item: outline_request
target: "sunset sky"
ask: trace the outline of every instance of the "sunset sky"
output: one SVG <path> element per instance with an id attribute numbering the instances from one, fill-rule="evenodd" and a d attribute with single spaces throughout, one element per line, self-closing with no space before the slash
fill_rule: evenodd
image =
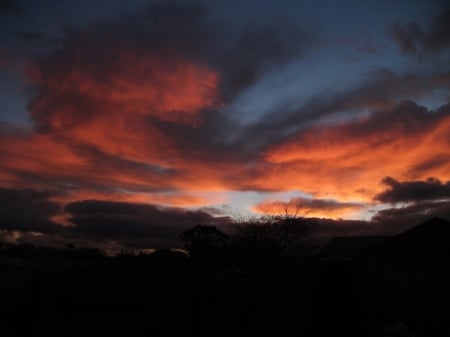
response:
<path id="1" fill-rule="evenodd" d="M 306 217 L 320 218 L 318 232 L 322 236 L 396 233 L 434 215 L 450 219 L 450 7 L 447 1 L 349 1 L 248 1 L 44 0 L 0 0 L 0 239 L 41 244 L 72 244 L 122 248 L 177 247 L 179 233 L 198 224 L 227 225 L 233 217 L 294 212 Z"/>

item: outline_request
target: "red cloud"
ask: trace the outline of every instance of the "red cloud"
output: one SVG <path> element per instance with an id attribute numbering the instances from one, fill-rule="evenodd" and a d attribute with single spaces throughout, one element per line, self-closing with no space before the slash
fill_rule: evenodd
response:
<path id="1" fill-rule="evenodd" d="M 219 79 L 218 73 L 207 67 L 176 56 L 147 52 L 126 51 L 116 46 L 108 46 L 109 56 L 102 64 L 94 56 L 100 52 L 98 45 L 91 58 L 88 50 L 79 50 L 73 46 L 61 54 L 55 53 L 50 59 L 37 61 L 29 67 L 28 72 L 32 83 L 37 89 L 37 93 L 29 107 L 30 114 L 38 129 L 48 135 L 47 140 L 43 141 L 44 136 L 37 136 L 40 142 L 53 142 L 58 143 L 57 147 L 65 147 L 84 163 L 84 167 L 73 166 L 70 170 L 84 176 L 91 168 L 91 159 L 96 160 L 91 152 L 98 152 L 104 155 L 141 164 L 141 168 L 130 169 L 125 170 L 110 163 L 96 163 L 103 172 L 99 179 L 100 185 L 103 178 L 126 185 L 137 185 L 148 186 L 150 181 L 154 180 L 151 170 L 146 170 L 143 166 L 147 165 L 158 166 L 162 169 L 178 168 L 180 155 L 173 135 L 165 133 L 159 129 L 156 123 L 188 124 L 192 127 L 202 122 L 200 114 L 206 109 L 217 107 L 219 101 L 217 92 Z M 21 152 L 17 146 L 15 152 Z M 44 161 L 52 160 L 46 157 Z"/>
<path id="2" fill-rule="evenodd" d="M 114 62 L 108 61 L 104 64 L 97 64 L 93 61 L 89 62 L 89 58 L 79 59 L 73 54 L 61 64 L 35 63 L 28 68 L 28 74 L 33 84 L 39 88 L 39 93 L 30 106 L 31 114 L 38 124 L 53 130 L 66 130 L 92 120 L 99 116 L 106 118 L 141 116 L 152 116 L 165 121 L 191 123 L 197 121 L 197 114 L 200 110 L 217 105 L 217 96 L 218 74 L 212 70 L 179 57 L 154 56 L 150 54 L 140 55 L 131 51 L 111 51 L 111 58 Z"/>
<path id="3" fill-rule="evenodd" d="M 189 196 L 189 191 L 202 190 L 300 190 L 322 199 L 334 199 L 340 202 L 372 202 L 375 195 L 381 192 L 380 180 L 389 175 L 399 180 L 418 180 L 432 176 L 445 181 L 450 180 L 450 162 L 448 156 L 450 125 L 449 106 L 443 106 L 440 111 L 431 112 L 411 102 L 369 105 L 374 112 L 367 117 L 333 126 L 312 126 L 279 143 L 264 144 L 246 157 L 244 148 L 267 136 L 257 134 L 258 128 L 230 146 L 223 140 L 227 134 L 217 132 L 222 126 L 221 122 L 229 123 L 223 128 L 231 132 L 240 125 L 224 118 L 214 109 L 219 104 L 219 73 L 204 64 L 168 52 L 143 50 L 122 41 L 109 45 L 101 41 L 90 50 L 88 41 L 70 41 L 62 50 L 35 62 L 29 68 L 30 79 L 36 90 L 36 95 L 30 104 L 29 111 L 40 133 L 23 134 L 1 133 L 0 153 L 5 163 L 0 170 L 0 178 L 6 186 L 45 187 L 71 183 L 84 192 L 66 194 L 78 198 L 96 198 L 181 205 L 201 205 L 203 201 Z M 342 216 L 343 209 L 336 209 L 327 216 Z M 287 130 L 280 130 L 277 139 Z M 130 197 L 130 191 L 138 194 Z"/>
<path id="4" fill-rule="evenodd" d="M 195 125 L 201 122 L 200 113 L 205 109 L 216 107 L 219 103 L 217 91 L 219 79 L 218 73 L 207 67 L 178 56 L 136 51 L 136 45 L 128 50 L 124 47 L 115 45 L 107 46 L 95 46 L 92 51 L 86 49 L 87 42 L 83 41 L 80 45 L 70 45 L 61 53 L 56 53 L 48 59 L 35 61 L 28 69 L 28 75 L 37 92 L 29 107 L 30 114 L 38 129 L 49 134 L 59 142 L 94 148 L 105 154 L 156 165 L 169 165 L 167 158 L 176 157 L 177 148 L 172 144 L 171 135 L 166 135 L 155 126 L 155 121 Z M 102 51 L 102 47 L 108 51 L 107 55 Z"/>
<path id="5" fill-rule="evenodd" d="M 256 178 L 253 183 L 260 188 L 300 189 L 319 197 L 335 198 L 339 200 L 370 200 L 381 188 L 380 181 L 386 176 L 392 176 L 404 180 L 424 179 L 432 175 L 443 180 L 450 180 L 450 160 L 443 160 L 436 162 L 435 157 L 448 158 L 448 150 L 450 146 L 450 118 L 447 107 L 438 112 L 430 113 L 410 102 L 404 102 L 393 110 L 375 113 L 366 118 L 334 126 L 319 126 L 310 128 L 282 143 L 269 147 L 264 155 L 266 161 L 265 174 Z M 422 163 L 435 162 L 435 164 L 427 168 Z"/>
<path id="6" fill-rule="evenodd" d="M 200 205 L 206 201 L 191 197 L 187 191 L 204 190 L 302 190 L 322 199 L 334 199 L 342 203 L 372 202 L 374 196 L 383 191 L 381 180 L 388 175 L 400 180 L 418 180 L 433 176 L 444 181 L 450 180 L 450 163 L 447 152 L 450 145 L 450 118 L 446 110 L 430 113 L 411 103 L 403 103 L 396 110 L 374 113 L 368 117 L 336 126 L 318 126 L 310 128 L 282 143 L 269 146 L 260 158 L 247 162 L 243 159 L 222 159 L 210 152 L 210 148 L 183 149 L 176 146 L 180 141 L 180 135 L 164 133 L 152 124 L 137 125 L 131 130 L 113 125 L 117 120 L 96 117 L 95 122 L 67 134 L 2 134 L 0 153 L 4 161 L 0 176 L 6 186 L 46 187 L 50 184 L 74 184 L 84 192 L 70 194 L 75 198 L 90 198 L 158 203 L 174 205 Z M 349 210 L 340 209 L 313 215 L 339 217 Z M 117 191 L 134 191 L 135 196 Z M 174 194 L 164 194 L 163 191 L 174 191 Z"/>

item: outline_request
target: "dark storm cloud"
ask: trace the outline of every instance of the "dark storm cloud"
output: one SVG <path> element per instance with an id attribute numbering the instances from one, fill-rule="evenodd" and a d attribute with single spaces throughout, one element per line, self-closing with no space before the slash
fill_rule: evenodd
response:
<path id="1" fill-rule="evenodd" d="M 20 234 L 14 239 L 18 242 L 34 243 L 44 245 L 62 246 L 68 242 L 76 243 L 78 247 L 87 245 L 104 248 L 122 248 L 126 249 L 145 248 L 180 247 L 179 236 L 182 232 L 199 224 L 205 224 L 223 227 L 230 223 L 231 219 L 222 213 L 215 217 L 203 210 L 192 211 L 180 208 L 169 208 L 156 205 L 92 200 L 70 202 L 63 207 L 61 203 L 49 200 L 57 194 L 53 192 L 28 189 L 14 189 L 0 188 L 0 239 L 7 239 L 10 230 Z M 61 220 L 66 218 L 73 226 L 64 226 L 52 218 L 56 216 Z"/>
<path id="2" fill-rule="evenodd" d="M 61 213 L 61 208 L 58 203 L 48 200 L 53 194 L 47 191 L 37 191 L 29 189 L 24 190 L 14 189 L 0 188 L 0 229 L 8 230 L 31 231 L 46 233 L 55 232 L 61 228 L 50 218 Z"/>
<path id="3" fill-rule="evenodd" d="M 152 119 L 150 123 L 165 134 L 170 135 L 172 143 L 184 156 L 196 161 L 201 162 L 213 161 L 219 165 L 234 162 L 245 162 L 249 163 L 257 159 L 261 148 L 268 144 L 269 134 L 278 131 L 269 129 L 262 128 L 252 133 L 252 128 L 242 127 L 237 120 L 231 118 L 222 111 L 218 110 L 214 111 L 209 110 L 205 110 L 199 114 L 202 121 L 199 125 L 190 125 L 165 122 Z"/>
<path id="4" fill-rule="evenodd" d="M 397 132 L 405 137 L 412 136 L 416 134 L 424 133 L 440 124 L 442 120 L 450 115 L 450 104 L 443 105 L 435 111 L 427 109 L 426 107 L 419 105 L 415 102 L 410 100 L 404 100 L 399 102 L 392 102 L 389 107 L 375 110 L 368 118 L 357 120 L 353 123 L 349 124 L 345 134 L 352 137 L 362 137 L 365 135 L 371 135 L 380 134 L 387 129 Z"/>
<path id="5" fill-rule="evenodd" d="M 440 201 L 438 202 L 423 202 L 400 208 L 395 208 L 380 210 L 374 216 L 371 221 L 373 224 L 378 226 L 381 233 L 388 234 L 395 234 L 419 224 L 434 217 L 440 217 L 447 220 L 450 220 L 450 201 Z"/>
<path id="6" fill-rule="evenodd" d="M 389 188 L 385 191 L 377 195 L 375 199 L 382 202 L 392 203 L 403 202 L 414 202 L 435 200 L 446 199 L 450 199 L 450 181 L 444 183 L 435 178 L 429 178 L 425 181 L 410 181 L 400 182 L 390 177 L 387 177 L 382 180 L 383 184 L 387 185 Z"/>
<path id="7" fill-rule="evenodd" d="M 222 217 L 216 218 L 203 211 L 191 211 L 179 208 L 164 208 L 156 205 L 101 201 L 95 200 L 85 200 L 66 204 L 65 211 L 70 215 L 69 220 L 75 225 L 73 231 L 87 237 L 96 237 L 105 240 L 112 240 L 123 243 L 129 246 L 143 248 L 152 248 L 164 246 L 170 242 L 174 246 L 180 245 L 177 239 L 182 232 L 198 224 L 219 225 L 224 225 L 230 222 L 229 217 Z"/>
<path id="8" fill-rule="evenodd" d="M 95 77 L 106 78 L 105 73 L 116 67 L 115 60 L 111 55 L 122 50 L 130 50 L 142 55 L 149 53 L 165 57 L 182 57 L 211 67 L 220 73 L 221 98 L 228 100 L 245 88 L 252 84 L 256 79 L 274 66 L 291 60 L 305 49 L 305 35 L 299 27 L 288 22 L 247 23 L 243 26 L 235 24 L 230 20 L 217 20 L 206 5 L 194 2 L 183 3 L 159 1 L 148 5 L 132 15 L 109 21 L 93 21 L 83 32 L 66 28 L 66 37 L 61 40 L 61 49 L 48 57 L 37 62 L 44 70 L 48 68 L 52 71 L 62 70 L 66 67 L 72 68 L 78 61 L 80 66 L 88 67 Z"/>
<path id="9" fill-rule="evenodd" d="M 401 123 L 402 117 L 410 120 L 415 116 L 419 116 L 426 125 L 430 125 L 439 118 L 450 113 L 450 105 L 444 104 L 436 110 L 437 114 L 432 111 L 425 112 L 426 108 L 408 99 L 402 101 L 398 98 L 426 96 L 436 90 L 450 90 L 450 74 L 443 72 L 439 72 L 428 74 L 418 74 L 408 73 L 401 75 L 396 74 L 388 69 L 383 68 L 369 73 L 363 82 L 355 86 L 341 91 L 329 92 L 319 92 L 308 99 L 299 107 L 295 109 L 290 109 L 288 102 L 284 105 L 277 106 L 271 111 L 259 122 L 242 129 L 241 133 L 248 138 L 254 139 L 256 144 L 264 144 L 271 143 L 286 139 L 308 127 L 323 118 L 332 117 L 343 120 L 358 116 L 363 111 L 371 111 L 377 121 L 377 126 L 390 125 L 390 119 L 394 119 Z M 414 130 L 420 129 L 420 124 L 413 128 Z M 376 128 L 367 124 L 366 128 Z M 400 118 L 396 110 L 401 111 Z M 410 114 L 407 109 L 411 109 Z"/>
<path id="10" fill-rule="evenodd" d="M 401 51 L 405 53 L 409 53 L 413 54 L 418 53 L 436 53 L 446 48 L 450 47 L 450 9 L 448 9 L 433 18 L 426 28 L 423 28 L 416 20 L 405 25 L 397 21 L 393 23 L 390 33 L 397 43 Z"/>
<path id="11" fill-rule="evenodd" d="M 279 64 L 285 63 L 291 60 L 294 56 L 298 56 L 305 48 L 305 34 L 296 26 L 285 23 L 278 22 L 261 26 L 249 26 L 245 28 L 243 32 L 237 33 L 240 35 L 235 42 L 221 52 L 217 57 L 217 61 L 214 61 L 217 65 L 224 77 L 223 85 L 225 90 L 223 94 L 225 99 L 232 97 L 241 90 L 251 84 L 273 66 Z"/>
<path id="12" fill-rule="evenodd" d="M 16 16 L 30 16 L 30 13 L 15 1 L 5 0 L 0 0 L 0 14 L 3 14 L 2 13 L 11 15 Z"/>
<path id="13" fill-rule="evenodd" d="M 419 137 L 428 133 L 430 134 L 447 120 L 450 115 L 450 104 L 444 104 L 435 110 L 429 109 L 410 100 L 403 100 L 398 102 L 391 102 L 388 106 L 375 109 L 367 118 L 357 119 L 352 123 L 348 123 L 345 132 L 345 136 L 357 139 L 365 139 L 363 137 L 380 135 L 379 142 L 392 140 L 393 137 L 401 135 L 405 139 Z M 442 141 L 450 141 L 450 138 L 446 139 L 442 139 Z M 381 137 L 384 133 L 386 138 Z"/>
<path id="14" fill-rule="evenodd" d="M 353 220 L 313 219 L 314 227 L 312 236 L 320 242 L 325 242 L 331 238 L 337 236 L 360 236 L 383 235 L 395 235 L 426 221 L 434 217 L 439 217 L 450 221 L 450 201 L 440 201 L 438 202 L 425 202 L 399 208 L 394 208 L 384 209 L 376 212 L 370 221 L 358 220 Z"/>
<path id="15" fill-rule="evenodd" d="M 44 36 L 42 33 L 33 31 L 19 31 L 15 33 L 16 36 L 22 39 L 27 41 L 31 41 L 40 40 L 44 38 Z"/>

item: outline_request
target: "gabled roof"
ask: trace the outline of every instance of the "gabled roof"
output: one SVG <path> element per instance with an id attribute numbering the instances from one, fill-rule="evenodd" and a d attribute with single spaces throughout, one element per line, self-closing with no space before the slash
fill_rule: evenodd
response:
<path id="1" fill-rule="evenodd" d="M 445 258 L 450 258 L 450 222 L 439 218 L 433 218 L 419 225 L 368 248 L 362 251 L 361 257 L 379 257 L 402 258 L 436 258 L 440 257 Z"/>
<path id="2" fill-rule="evenodd" d="M 367 248 L 377 244 L 389 238 L 389 236 L 349 236 L 347 237 L 334 237 L 321 249 L 317 255 L 317 257 L 326 258 L 348 258 L 357 256 L 362 251 Z"/>

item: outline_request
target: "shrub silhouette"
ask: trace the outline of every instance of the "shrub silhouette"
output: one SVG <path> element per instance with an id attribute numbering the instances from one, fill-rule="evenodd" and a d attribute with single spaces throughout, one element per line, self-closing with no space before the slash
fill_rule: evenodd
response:
<path id="1" fill-rule="evenodd" d="M 198 225 L 193 228 L 186 231 L 181 234 L 181 239 L 184 245 L 184 247 L 188 252 L 190 257 L 193 261 L 202 265 L 207 265 L 222 264 L 224 260 L 225 248 L 229 243 L 229 237 L 214 226 L 204 225 Z"/>

